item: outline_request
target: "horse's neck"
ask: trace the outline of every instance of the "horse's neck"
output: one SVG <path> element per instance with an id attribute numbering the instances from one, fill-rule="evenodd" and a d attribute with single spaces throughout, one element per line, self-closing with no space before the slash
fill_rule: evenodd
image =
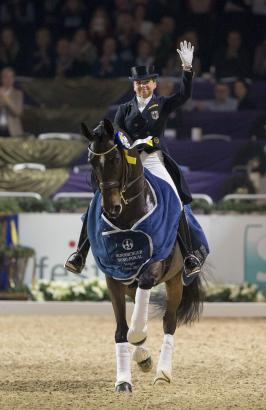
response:
<path id="1" fill-rule="evenodd" d="M 129 191 L 125 193 L 125 197 L 130 199 L 129 193 L 132 192 L 132 196 L 136 194 L 139 189 L 140 195 L 138 196 L 127 204 L 122 203 L 122 211 L 120 215 L 116 220 L 115 225 L 121 229 L 131 229 L 133 225 L 149 212 L 155 205 L 155 200 L 152 191 L 148 182 L 143 175 L 143 179 L 138 183 L 138 187 L 133 191 L 133 187 Z"/>

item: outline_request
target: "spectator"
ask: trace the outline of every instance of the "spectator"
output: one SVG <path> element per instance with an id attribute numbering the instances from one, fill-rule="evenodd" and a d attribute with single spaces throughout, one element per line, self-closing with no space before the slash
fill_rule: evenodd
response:
<path id="1" fill-rule="evenodd" d="M 116 36 L 118 41 L 119 53 L 120 57 L 125 64 L 125 72 L 128 72 L 129 68 L 133 63 L 135 59 L 137 44 L 141 37 L 135 30 L 134 21 L 131 14 L 127 13 L 120 13 L 117 17 L 116 32 Z"/>
<path id="2" fill-rule="evenodd" d="M 35 23 L 36 18 L 35 7 L 35 2 L 32 0 L 14 0 L 10 3 L 14 3 L 10 6 L 12 9 L 13 23 L 16 28 L 16 30 L 17 28 L 22 35 L 24 30 L 28 30 L 33 28 Z"/>
<path id="3" fill-rule="evenodd" d="M 78 70 L 80 74 L 87 75 L 97 59 L 97 52 L 96 48 L 92 42 L 88 38 L 88 32 L 84 29 L 80 29 L 76 31 L 76 32 L 70 45 L 71 53 L 75 60 L 77 66 L 79 66 Z"/>
<path id="4" fill-rule="evenodd" d="M 168 78 L 162 78 L 158 83 L 158 92 L 159 96 L 169 97 L 170 95 L 174 94 L 175 90 L 174 89 L 174 82 L 172 79 Z"/>
<path id="5" fill-rule="evenodd" d="M 19 90 L 15 89 L 14 85 L 15 79 L 15 71 L 10 67 L 5 67 L 1 72 L 1 78 L 2 84 L 0 88 L 0 136 L 18 136 L 23 134 L 23 129 L 21 121 L 21 117 L 23 110 L 23 93 Z"/>
<path id="6" fill-rule="evenodd" d="M 103 43 L 104 39 L 111 35 L 112 32 L 110 26 L 110 21 L 105 9 L 101 7 L 98 7 L 95 11 L 93 16 L 89 24 L 89 34 L 92 41 L 95 45 L 96 46 L 98 51 L 100 51 Z"/>
<path id="7" fill-rule="evenodd" d="M 96 77 L 103 78 L 112 78 L 121 76 L 124 74 L 123 70 L 123 66 L 122 62 L 117 53 L 117 44 L 115 38 L 109 37 L 104 40 L 103 46 L 103 50 L 102 54 L 100 58 L 93 67 L 92 72 Z"/>
<path id="8" fill-rule="evenodd" d="M 233 98 L 230 97 L 230 89 L 228 84 L 222 83 L 217 83 L 214 88 L 214 99 L 205 103 L 205 108 L 206 110 L 215 111 L 236 111 L 237 109 L 237 100 Z"/>
<path id="9" fill-rule="evenodd" d="M 262 139 L 266 140 L 266 112 L 263 113 L 258 115 L 258 116 L 253 123 L 251 127 L 251 131 L 250 134 L 252 139 L 254 140 L 258 139 Z"/>
<path id="10" fill-rule="evenodd" d="M 243 80 L 238 80 L 234 83 L 233 87 L 233 91 L 234 95 L 237 100 L 238 104 L 237 109 L 238 111 L 255 109 L 255 105 L 254 104 L 251 100 L 249 94 L 249 88 L 247 83 Z"/>
<path id="11" fill-rule="evenodd" d="M 135 32 L 139 34 L 148 40 L 149 37 L 152 30 L 154 26 L 153 22 L 147 20 L 146 17 L 146 9 L 143 4 L 140 4 L 135 7 L 133 18 L 135 27 Z"/>
<path id="12" fill-rule="evenodd" d="M 202 15 L 208 14 L 212 12 L 214 8 L 215 2 L 215 0 L 185 0 L 186 7 L 187 9 L 191 14 Z"/>
<path id="13" fill-rule="evenodd" d="M 11 67 L 19 74 L 25 74 L 25 56 L 23 56 L 20 50 L 20 47 L 14 32 L 11 28 L 6 28 L 2 30 L 0 38 L 0 69 L 7 67 Z"/>
<path id="14" fill-rule="evenodd" d="M 56 48 L 55 70 L 56 76 L 61 77 L 71 77 L 75 76 L 74 67 L 74 59 L 71 53 L 70 44 L 70 43 L 67 38 L 62 38 L 58 40 Z"/>
<path id="15" fill-rule="evenodd" d="M 53 51 L 51 45 L 51 35 L 50 30 L 46 28 L 42 28 L 37 31 L 35 35 L 35 48 L 32 54 L 31 59 L 31 63 L 30 72 L 33 77 L 42 78 L 48 78 L 54 76 L 54 58 Z"/>
<path id="16" fill-rule="evenodd" d="M 237 111 L 237 104 L 238 104 L 236 99 L 230 97 L 230 89 L 228 84 L 219 82 L 215 85 L 214 90 L 214 100 L 196 101 L 191 101 L 191 109 L 195 108 L 201 111 L 218 111 L 216 112 Z"/>
<path id="17" fill-rule="evenodd" d="M 249 56 L 246 50 L 242 44 L 242 37 L 239 31 L 230 31 L 227 37 L 227 43 L 226 47 L 220 48 L 214 55 L 212 63 L 215 69 L 215 74 L 217 79 L 229 77 L 245 78 L 249 76 L 250 72 L 249 60 Z"/>
<path id="18" fill-rule="evenodd" d="M 255 50 L 254 60 L 253 67 L 253 72 L 255 76 L 257 79 L 266 80 L 266 37 L 262 42 L 262 43 L 257 46 Z"/>
<path id="19" fill-rule="evenodd" d="M 252 0 L 251 2 L 251 6 L 253 17 L 253 26 L 250 31 L 255 33 L 253 34 L 255 34 L 257 38 L 264 37 L 265 37 L 266 33 L 266 4 L 264 0 Z"/>
<path id="20" fill-rule="evenodd" d="M 88 24 L 87 17 L 86 8 L 82 0 L 66 0 L 62 8 L 61 13 L 60 19 L 61 33 L 68 38 L 74 35 L 75 31 L 82 27 L 84 27 Z"/>
<path id="21" fill-rule="evenodd" d="M 174 41 L 176 37 L 176 26 L 174 18 L 173 18 L 170 16 L 163 16 L 160 21 L 159 26 L 161 31 L 164 38 L 168 40 L 169 43 L 173 44 Z"/>
<path id="22" fill-rule="evenodd" d="M 38 22 L 40 27 L 43 26 L 47 27 L 51 29 L 54 35 L 59 35 L 60 33 L 60 29 L 58 26 L 58 22 L 60 18 L 60 12 L 61 0 L 42 0 L 41 2 L 37 2 L 39 3 L 36 11 L 37 15 Z"/>
<path id="23" fill-rule="evenodd" d="M 141 65 L 145 66 L 152 65 L 154 61 L 154 57 L 152 48 L 151 43 L 146 40 L 143 39 L 139 41 L 137 49 L 136 62 L 137 65 Z"/>

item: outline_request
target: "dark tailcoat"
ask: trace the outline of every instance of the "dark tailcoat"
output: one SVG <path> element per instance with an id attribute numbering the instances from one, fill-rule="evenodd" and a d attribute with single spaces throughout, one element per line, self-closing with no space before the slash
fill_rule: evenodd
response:
<path id="1" fill-rule="evenodd" d="M 191 96 L 192 80 L 192 73 L 183 71 L 182 77 L 179 91 L 168 97 L 161 96 L 159 97 L 153 95 L 150 101 L 142 112 L 139 111 L 136 97 L 124 104 L 120 105 L 116 114 L 114 122 L 117 126 L 125 131 L 130 136 L 133 141 L 137 139 L 143 139 L 149 136 L 153 136 L 154 146 L 145 148 L 145 151 L 150 152 L 157 150 L 162 150 L 164 154 L 165 165 L 176 185 L 181 199 L 185 204 L 191 202 L 192 198 L 188 187 L 179 166 L 175 162 L 166 152 L 164 141 L 164 132 L 170 113 L 175 110 L 187 100 Z"/>

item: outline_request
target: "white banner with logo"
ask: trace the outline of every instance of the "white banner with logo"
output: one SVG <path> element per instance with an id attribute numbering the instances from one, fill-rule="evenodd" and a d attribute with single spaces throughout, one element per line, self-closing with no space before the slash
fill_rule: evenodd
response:
<path id="1" fill-rule="evenodd" d="M 197 219 L 202 226 L 208 239 L 211 253 L 208 259 L 209 278 L 219 281 L 236 283 L 247 282 L 255 283 L 266 288 L 266 217 L 257 215 L 198 215 Z M 71 253 L 75 251 L 82 224 L 79 214 L 68 214 L 28 213 L 19 215 L 19 231 L 20 243 L 25 246 L 30 246 L 36 250 L 37 260 L 37 277 L 50 280 L 72 280 L 78 277 L 64 269 L 64 262 Z M 90 252 L 83 274 L 86 278 L 101 275 Z"/>

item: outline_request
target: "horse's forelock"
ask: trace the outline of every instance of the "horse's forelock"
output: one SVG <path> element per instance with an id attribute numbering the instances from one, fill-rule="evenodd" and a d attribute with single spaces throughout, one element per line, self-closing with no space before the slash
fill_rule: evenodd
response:
<path id="1" fill-rule="evenodd" d="M 104 142 L 104 140 L 109 141 L 107 140 L 113 139 L 113 135 L 111 135 L 107 132 L 110 130 L 106 129 L 104 121 L 100 121 L 99 125 L 93 130 L 93 133 L 95 142 Z"/>

